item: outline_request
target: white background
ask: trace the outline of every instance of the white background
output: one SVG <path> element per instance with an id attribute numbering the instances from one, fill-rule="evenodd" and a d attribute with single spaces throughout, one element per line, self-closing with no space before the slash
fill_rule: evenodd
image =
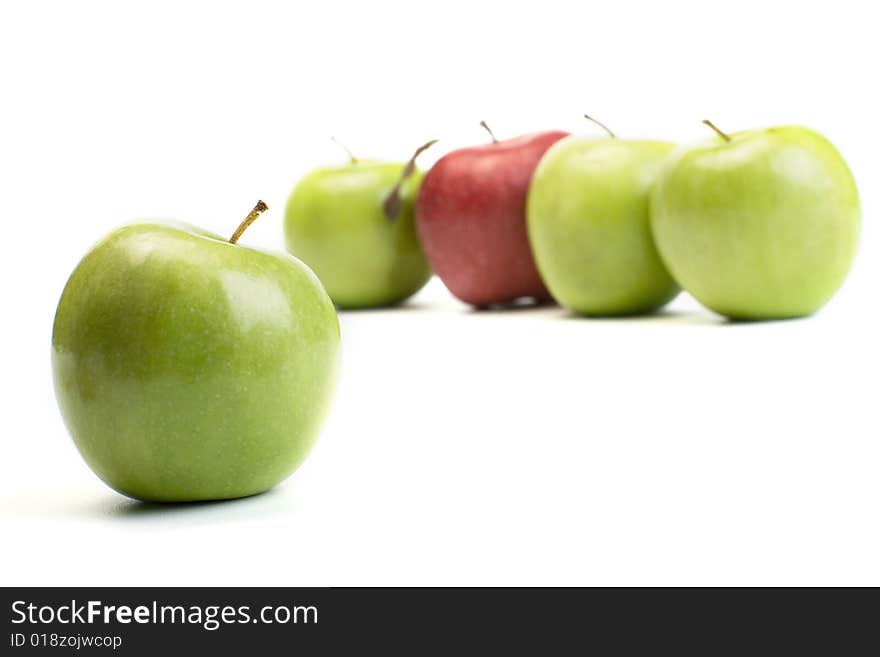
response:
<path id="1" fill-rule="evenodd" d="M 558 3 L 352 2 L 203 4 L 156 2 L 5 2 L 0 10 L 0 208 L 2 212 L 2 436 L 0 440 L 0 584 L 190 585 L 880 584 L 880 421 L 877 417 L 878 327 L 878 182 L 877 21 L 868 2 L 646 2 Z M 269 494 L 238 502 L 157 507 L 126 500 L 104 486 L 81 461 L 63 426 L 52 394 L 49 348 L 53 312 L 67 276 L 91 244 L 116 225 L 142 217 L 170 217 L 228 234 L 259 197 L 272 207 L 242 239 L 245 244 L 280 249 L 283 202 L 298 176 L 317 165 L 345 159 L 328 137 L 335 134 L 361 156 L 402 159 L 427 138 L 442 139 L 423 165 L 454 147 L 485 140 L 477 122 L 485 118 L 500 137 L 544 128 L 597 131 L 578 117 L 591 112 L 623 136 L 694 140 L 706 136 L 705 116 L 727 130 L 800 122 L 827 134 L 847 158 L 860 184 L 865 222 L 859 256 L 850 278 L 832 303 L 810 320 L 760 324 L 727 324 L 682 296 L 662 315 L 647 319 L 578 321 L 557 308 L 476 314 L 452 299 L 436 279 L 404 309 L 342 314 L 344 368 L 332 414 L 312 456 L 293 477 Z"/>

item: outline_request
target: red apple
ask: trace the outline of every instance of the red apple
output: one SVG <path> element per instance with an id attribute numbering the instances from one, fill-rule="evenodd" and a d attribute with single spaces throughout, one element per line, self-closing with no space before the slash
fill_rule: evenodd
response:
<path id="1" fill-rule="evenodd" d="M 416 223 L 421 244 L 433 269 L 452 293 L 464 302 L 477 306 L 507 303 L 527 296 L 543 301 L 551 298 L 537 270 L 527 236 L 525 213 L 527 192 L 534 171 L 545 150 L 570 133 L 559 131 L 546 131 L 501 141 L 453 151 L 441 158 L 425 176 L 416 204 Z"/>

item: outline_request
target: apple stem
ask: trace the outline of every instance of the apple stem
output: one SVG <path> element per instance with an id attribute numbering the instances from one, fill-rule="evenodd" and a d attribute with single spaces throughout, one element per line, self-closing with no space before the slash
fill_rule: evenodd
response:
<path id="1" fill-rule="evenodd" d="M 415 163 L 418 156 L 438 141 L 436 139 L 428 142 L 417 148 L 412 156 L 403 169 L 401 176 L 384 201 L 382 206 L 387 218 L 391 221 L 395 220 L 399 214 L 402 208 L 402 187 L 404 183 L 416 170 Z"/>
<path id="2" fill-rule="evenodd" d="M 236 244 L 238 240 L 244 232 L 268 207 L 264 201 L 259 200 L 251 211 L 238 227 L 232 236 L 228 241 L 232 244 Z"/>
<path id="3" fill-rule="evenodd" d="M 716 126 L 710 121 L 710 120 L 706 119 L 701 122 L 708 126 L 727 142 L 731 142 L 731 137 Z"/>
<path id="4" fill-rule="evenodd" d="M 348 156 L 349 156 L 351 165 L 358 162 L 358 160 L 353 154 L 351 150 L 344 144 L 336 138 L 331 136 L 330 139 L 345 151 Z"/>
<path id="5" fill-rule="evenodd" d="M 491 138 L 494 144 L 500 143 L 492 131 L 484 120 L 482 120 L 479 125 L 487 131 Z"/>
<path id="6" fill-rule="evenodd" d="M 590 116 L 591 115 L 584 114 L 583 117 L 595 124 L 601 128 L 612 138 L 617 138 L 617 136 L 605 125 L 596 119 Z"/>

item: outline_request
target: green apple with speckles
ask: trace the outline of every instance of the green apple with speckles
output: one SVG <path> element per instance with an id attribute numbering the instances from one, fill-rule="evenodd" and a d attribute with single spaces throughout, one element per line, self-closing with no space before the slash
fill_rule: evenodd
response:
<path id="1" fill-rule="evenodd" d="M 317 436 L 330 403 L 335 384 L 340 338 L 334 306 L 315 275 L 295 258 L 235 244 L 242 229 L 265 207 L 261 202 L 230 241 L 184 224 L 145 222 L 119 228 L 102 240 L 82 259 L 65 286 L 56 312 L 52 340 L 52 359 L 57 399 L 65 422 L 80 453 L 96 474 L 116 491 L 141 500 L 172 502 L 236 498 L 263 492 L 279 483 L 303 462 Z"/>
<path id="2" fill-rule="evenodd" d="M 296 185 L 288 200 L 285 217 L 285 236 L 287 249 L 314 269 L 337 307 L 349 309 L 387 306 L 399 303 L 413 295 L 427 283 L 432 273 L 418 240 L 414 222 L 414 205 L 423 175 L 415 166 L 415 157 L 435 142 L 430 142 L 417 150 L 410 162 L 400 163 L 360 160 L 353 157 L 346 165 L 319 168 L 308 174 Z"/>
<path id="3" fill-rule="evenodd" d="M 580 314 L 592 316 L 632 315 L 655 311 L 676 296 L 679 290 L 660 258 L 653 241 L 649 219 L 650 193 L 664 161 L 675 146 L 659 141 L 617 139 L 610 131 L 607 139 L 568 137 L 558 142 L 548 150 L 537 167 L 528 193 L 527 212 L 528 233 L 539 272 L 554 298 L 562 305 Z"/>
<path id="4" fill-rule="evenodd" d="M 726 134 L 707 121 L 718 134 L 712 140 L 681 149 L 670 158 L 655 188 L 652 201 L 652 229 L 663 260 L 681 286 L 711 310 L 734 319 L 752 320 L 789 318 L 809 315 L 826 303 L 843 283 L 856 253 L 860 227 L 860 208 L 855 180 L 841 155 L 825 137 L 804 127 L 788 126 Z"/>

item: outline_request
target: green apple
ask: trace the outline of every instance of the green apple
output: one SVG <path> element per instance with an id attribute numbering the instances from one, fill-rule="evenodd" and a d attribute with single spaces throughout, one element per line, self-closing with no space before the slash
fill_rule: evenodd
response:
<path id="1" fill-rule="evenodd" d="M 432 273 L 418 241 L 414 221 L 414 204 L 423 175 L 415 167 L 415 157 L 434 142 L 430 142 L 418 150 L 408 163 L 395 163 L 359 160 L 353 157 L 346 165 L 321 168 L 306 175 L 294 188 L 287 203 L 285 221 L 285 236 L 288 250 L 308 264 L 322 281 L 335 304 L 341 308 L 361 308 L 394 305 L 413 295 L 427 283 Z"/>
<path id="2" fill-rule="evenodd" d="M 830 299 L 845 279 L 856 251 L 861 222 L 857 186 L 843 158 L 829 141 L 805 127 L 788 126 L 726 134 L 709 124 L 719 135 L 712 140 L 679 150 L 670 158 L 656 186 L 652 201 L 652 228 L 661 256 L 680 285 L 711 310 L 734 319 L 768 319 L 798 317 L 813 313 Z"/>
<path id="3" fill-rule="evenodd" d="M 116 490 L 136 499 L 166 502 L 236 498 L 263 492 L 287 477 L 306 457 L 325 417 L 335 385 L 340 336 L 334 307 L 315 275 L 294 257 L 244 247 L 234 243 L 244 228 L 266 206 L 261 202 L 230 240 L 182 224 L 140 223 L 119 228 L 100 241 L 81 261 L 66 284 L 56 312 L 52 341 L 52 358 L 57 399 L 67 427 L 82 456 L 99 477 Z"/>
<path id="4" fill-rule="evenodd" d="M 617 139 L 611 132 L 608 139 L 569 137 L 553 145 L 539 163 L 530 187 L 527 205 L 527 227 L 538 269 L 553 297 L 562 305 L 580 314 L 596 316 L 629 315 L 654 311 L 675 297 L 679 289 L 660 259 L 652 238 L 649 218 L 650 192 L 664 161 L 674 146 L 666 142 Z"/>

